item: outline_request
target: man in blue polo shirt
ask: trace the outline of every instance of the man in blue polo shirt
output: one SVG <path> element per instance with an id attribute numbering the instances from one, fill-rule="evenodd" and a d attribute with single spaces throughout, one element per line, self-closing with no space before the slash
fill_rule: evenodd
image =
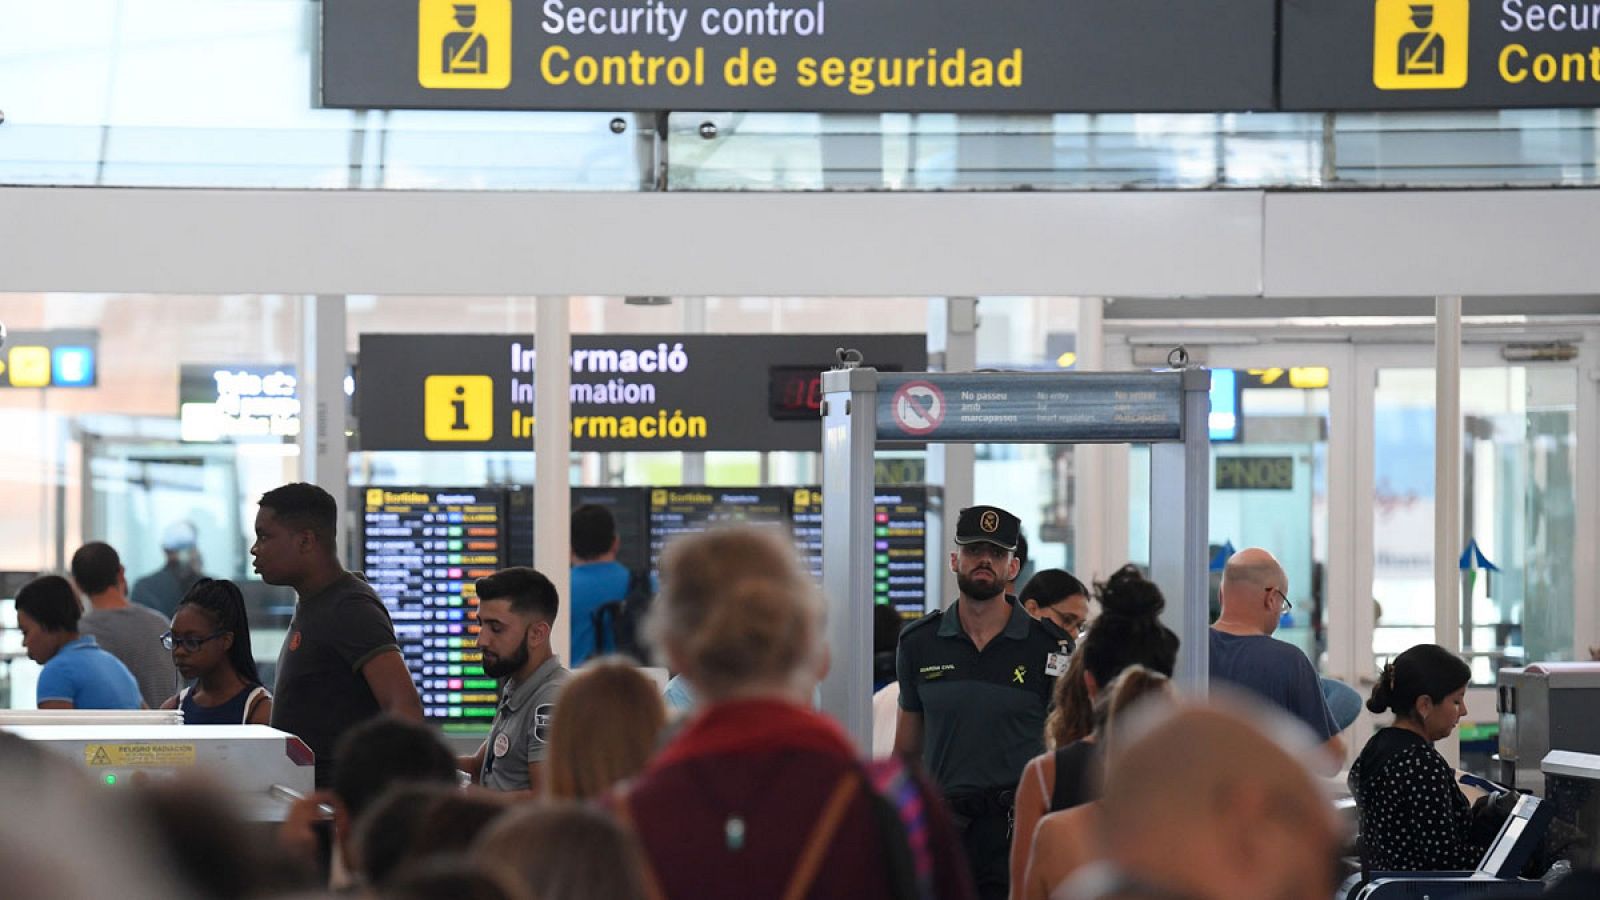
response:
<path id="1" fill-rule="evenodd" d="M 37 706 L 41 709 L 139 709 L 144 707 L 136 680 L 123 663 L 100 647 L 93 636 L 80 635 L 78 628 L 81 611 L 76 591 L 64 577 L 50 575 L 34 579 L 19 589 L 15 602 L 19 626 L 28 657 L 43 666 L 37 684 Z"/>

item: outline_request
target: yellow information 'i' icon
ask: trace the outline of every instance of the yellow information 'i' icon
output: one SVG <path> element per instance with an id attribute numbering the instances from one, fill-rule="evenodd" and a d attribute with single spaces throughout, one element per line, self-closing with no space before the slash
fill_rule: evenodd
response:
<path id="1" fill-rule="evenodd" d="M 422 87 L 432 89 L 472 89 L 499 90 L 510 86 L 512 70 L 512 21 L 511 0 L 418 0 L 418 81 Z"/>
<path id="2" fill-rule="evenodd" d="M 1469 0 L 1377 0 L 1375 10 L 1373 62 L 1373 82 L 1380 90 L 1449 90 L 1465 87 L 1468 77 Z"/>
<path id="3" fill-rule="evenodd" d="M 433 375 L 426 378 L 424 384 L 424 426 L 426 439 L 433 442 L 483 442 L 492 439 L 494 431 L 493 378 L 483 375 Z"/>

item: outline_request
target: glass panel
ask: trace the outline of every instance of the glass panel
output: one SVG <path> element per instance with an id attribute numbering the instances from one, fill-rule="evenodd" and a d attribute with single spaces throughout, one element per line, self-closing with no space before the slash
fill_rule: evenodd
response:
<path id="1" fill-rule="evenodd" d="M 1238 411 L 1234 429 L 1213 429 L 1209 529 L 1212 558 L 1211 595 L 1213 620 L 1219 611 L 1217 595 L 1226 548 L 1263 547 L 1279 558 L 1288 577 L 1292 610 L 1284 616 L 1274 636 L 1301 648 L 1319 669 L 1326 646 L 1325 570 L 1328 541 L 1327 471 L 1329 376 L 1325 369 L 1268 368 L 1233 371 L 1240 388 L 1236 396 L 1213 398 L 1213 409 L 1222 408 L 1228 399 Z M 1149 562 L 1149 447 L 1134 447 L 1129 455 L 1130 555 L 1141 566 Z"/>
<path id="2" fill-rule="evenodd" d="M 13 351 L 69 334 L 93 347 L 95 377 L 93 387 L 17 387 L 10 371 L 0 392 L 0 424 L 8 435 L 0 456 L 0 600 L 36 573 L 63 570 L 72 551 L 87 539 L 105 540 L 116 547 L 131 584 L 168 562 L 160 542 L 164 532 L 182 521 L 194 526 L 199 567 L 205 574 L 237 580 L 245 590 L 258 664 L 269 683 L 294 600 L 292 592 L 268 587 L 251 577 L 248 553 L 256 496 L 295 477 L 296 448 L 291 438 L 265 436 L 237 441 L 185 441 L 181 414 L 183 370 L 276 366 L 293 360 L 298 340 L 299 298 L 274 295 L 204 296 L 0 294 L 0 319 L 12 333 L 1 362 L 14 363 Z M 10 660 L 10 705 L 31 709 L 37 666 L 23 657 Z M 12 632 L 0 650 L 17 649 Z"/>
<path id="3" fill-rule="evenodd" d="M 1479 552 L 1462 561 L 1462 646 L 1473 667 L 1475 684 L 1492 684 L 1500 666 L 1572 658 L 1573 554 L 1577 372 L 1571 367 L 1466 368 L 1462 371 L 1463 445 L 1463 533 L 1458 542 L 1464 555 L 1471 541 Z M 1373 637 L 1374 671 L 1409 646 L 1434 641 L 1433 545 L 1434 527 L 1434 371 L 1430 369 L 1380 369 L 1375 400 L 1374 598 L 1378 622 Z"/>

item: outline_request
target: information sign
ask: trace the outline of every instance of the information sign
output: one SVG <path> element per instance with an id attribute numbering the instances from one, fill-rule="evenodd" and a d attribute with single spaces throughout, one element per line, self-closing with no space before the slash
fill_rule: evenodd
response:
<path id="1" fill-rule="evenodd" d="M 817 417 L 774 416 L 766 375 L 773 366 L 823 371 L 835 364 L 838 347 L 858 348 L 869 363 L 910 372 L 926 368 L 925 335 L 612 335 L 573 335 L 570 362 L 571 447 L 575 451 L 702 450 L 818 450 Z M 530 335 L 361 335 L 360 363 L 362 383 L 384 385 L 384 390 L 364 390 L 357 396 L 362 450 L 528 450 L 533 446 L 536 349 Z"/>

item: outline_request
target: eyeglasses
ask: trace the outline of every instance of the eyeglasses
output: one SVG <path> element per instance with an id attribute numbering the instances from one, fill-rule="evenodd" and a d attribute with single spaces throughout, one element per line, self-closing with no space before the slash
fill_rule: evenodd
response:
<path id="1" fill-rule="evenodd" d="M 1287 613 L 1292 610 L 1292 603 L 1285 592 L 1275 587 L 1269 587 L 1269 595 L 1275 593 L 1281 598 L 1282 604 L 1281 613 Z"/>
<path id="2" fill-rule="evenodd" d="M 208 642 L 229 633 L 225 630 L 219 630 L 201 638 L 176 637 L 170 630 L 160 636 L 161 646 L 170 652 L 180 646 L 188 652 L 197 652 Z"/>

